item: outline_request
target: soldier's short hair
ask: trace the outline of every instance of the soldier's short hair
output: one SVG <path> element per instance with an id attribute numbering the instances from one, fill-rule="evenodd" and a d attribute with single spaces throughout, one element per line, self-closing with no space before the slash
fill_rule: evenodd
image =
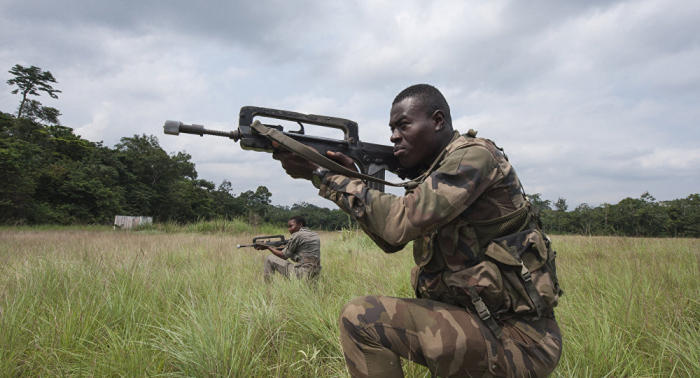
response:
<path id="1" fill-rule="evenodd" d="M 301 225 L 303 227 L 307 226 L 306 225 L 306 219 L 299 215 L 296 215 L 291 217 L 287 220 L 292 220 L 296 223 Z"/>
<path id="2" fill-rule="evenodd" d="M 421 108 L 429 118 L 433 115 L 435 111 L 440 110 L 445 114 L 446 123 L 451 126 L 451 118 L 449 106 L 445 98 L 437 88 L 427 84 L 418 84 L 407 87 L 397 95 L 392 103 L 392 106 L 402 101 L 407 98 L 413 98 L 419 100 L 421 105 Z"/>

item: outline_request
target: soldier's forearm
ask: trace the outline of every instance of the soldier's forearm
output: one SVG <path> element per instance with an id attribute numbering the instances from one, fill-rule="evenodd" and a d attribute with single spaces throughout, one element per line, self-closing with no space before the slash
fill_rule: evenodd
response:
<path id="1" fill-rule="evenodd" d="M 268 247 L 269 250 L 276 256 L 283 259 L 287 259 L 286 258 L 282 252 L 282 251 L 276 248 L 272 247 Z"/>

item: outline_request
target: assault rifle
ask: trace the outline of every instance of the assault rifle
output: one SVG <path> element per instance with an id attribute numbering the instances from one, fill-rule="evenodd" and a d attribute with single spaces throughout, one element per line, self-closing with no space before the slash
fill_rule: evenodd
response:
<path id="1" fill-rule="evenodd" d="M 289 143 L 297 142 L 314 149 L 324 157 L 327 151 L 340 152 L 353 159 L 362 174 L 383 180 L 385 170 L 391 171 L 402 179 L 408 178 L 413 179 L 421 173 L 416 170 L 403 167 L 393 153 L 393 147 L 384 145 L 363 142 L 359 139 L 357 122 L 345 119 L 319 115 L 304 114 L 288 111 L 257 107 L 246 106 L 241 108 L 239 115 L 239 124 L 237 129 L 232 131 L 223 131 L 206 129 L 201 125 L 194 124 L 190 125 L 177 121 L 166 121 L 164 127 L 165 134 L 174 135 L 181 133 L 227 137 L 239 143 L 243 149 L 267 152 L 274 152 L 272 141 L 276 141 L 292 139 Z M 303 124 L 309 124 L 342 130 L 344 134 L 343 140 L 306 135 Z M 256 117 L 270 118 L 295 122 L 301 127 L 296 131 L 285 131 L 281 125 L 274 125 L 262 124 Z M 371 188 L 383 191 L 385 182 L 369 182 Z M 326 166 L 323 162 L 316 163 Z"/>
<path id="2" fill-rule="evenodd" d="M 238 244 L 236 248 L 250 247 L 254 247 L 258 245 L 265 245 L 277 248 L 282 247 L 288 244 L 289 240 L 285 240 L 284 235 L 273 235 L 271 236 L 262 236 L 253 238 L 253 244 L 245 245 Z"/>

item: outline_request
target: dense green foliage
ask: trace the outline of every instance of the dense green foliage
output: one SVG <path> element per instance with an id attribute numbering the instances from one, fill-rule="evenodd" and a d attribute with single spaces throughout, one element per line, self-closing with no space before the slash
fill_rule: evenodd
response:
<path id="1" fill-rule="evenodd" d="M 658 201 L 646 191 L 639 199 L 625 198 L 617 204 L 609 204 L 605 203 L 594 208 L 584 203 L 569 212 L 565 199 L 559 198 L 552 209 L 548 200 L 542 200 L 539 195 L 530 196 L 533 201 L 540 208 L 543 225 L 548 232 L 557 234 L 604 235 L 654 237 L 700 237 L 700 194 L 691 194 L 686 198 L 667 201 Z"/>
<path id="2" fill-rule="evenodd" d="M 180 152 L 168 155 L 159 145 L 156 137 L 143 135 L 124 138 L 113 148 L 83 139 L 67 127 L 43 125 L 29 118 L 16 118 L 10 114 L 0 113 L 0 224 L 110 224 L 116 215 L 137 215 L 152 216 L 158 221 L 192 222 L 198 220 L 244 218 L 254 224 L 265 222 L 283 224 L 292 214 L 300 214 L 308 218 L 311 228 L 336 230 L 348 226 L 349 218 L 340 209 L 332 210 L 302 203 L 289 207 L 271 205 L 271 192 L 264 186 L 235 195 L 231 192 L 231 183 L 225 180 L 218 188 L 214 183 L 199 179 L 190 155 Z"/>

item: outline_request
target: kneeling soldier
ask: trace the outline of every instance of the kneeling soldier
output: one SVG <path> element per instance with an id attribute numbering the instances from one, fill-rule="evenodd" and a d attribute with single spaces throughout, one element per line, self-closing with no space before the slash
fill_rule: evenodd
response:
<path id="1" fill-rule="evenodd" d="M 318 235 L 306 227 L 306 222 L 304 218 L 298 215 L 291 217 L 288 221 L 288 229 L 291 235 L 289 242 L 282 250 L 268 245 L 259 245 L 254 248 L 260 250 L 269 249 L 273 254 L 267 256 L 264 265 L 264 276 L 267 281 L 271 280 L 272 276 L 277 272 L 288 278 L 292 277 L 301 278 L 314 278 L 319 274 L 321 269 L 320 262 L 320 239 Z"/>
<path id="2" fill-rule="evenodd" d="M 442 377 L 546 377 L 556 368 L 562 352 L 562 337 L 553 311 L 562 292 L 557 279 L 553 251 L 541 228 L 537 211 L 526 198 L 518 177 L 502 150 L 489 140 L 476 137 L 476 132 L 460 133 L 453 129 L 449 107 L 443 95 L 434 86 L 418 84 L 405 89 L 394 100 L 390 113 L 389 127 L 395 155 L 405 168 L 418 167 L 423 173 L 403 197 L 377 191 L 361 180 L 327 170 L 287 151 L 279 150 L 273 155 L 292 177 L 310 179 L 320 190 L 319 195 L 332 201 L 355 219 L 366 234 L 386 253 L 398 252 L 412 240 L 415 265 L 412 271 L 412 284 L 417 298 L 397 298 L 381 295 L 368 295 L 351 300 L 341 311 L 339 322 L 341 343 L 349 373 L 354 377 L 403 377 L 400 357 L 428 367 L 433 374 Z M 327 154 L 349 170 L 355 168 L 352 159 L 340 153 Z"/>

